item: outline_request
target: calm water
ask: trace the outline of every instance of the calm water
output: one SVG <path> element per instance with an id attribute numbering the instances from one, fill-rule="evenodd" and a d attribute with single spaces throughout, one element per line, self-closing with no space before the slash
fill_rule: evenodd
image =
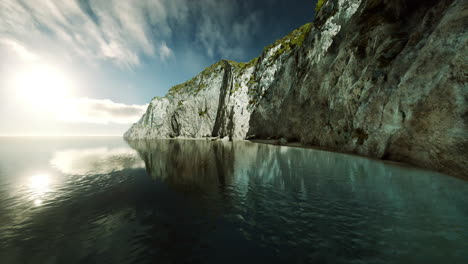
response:
<path id="1" fill-rule="evenodd" d="M 436 173 L 398 166 L 358 157 L 307 149 L 291 148 L 242 142 L 235 143 L 187 140 L 169 140 L 126 142 L 119 138 L 0 138 L 0 263 L 307 263 L 468 263 L 468 182 Z"/>

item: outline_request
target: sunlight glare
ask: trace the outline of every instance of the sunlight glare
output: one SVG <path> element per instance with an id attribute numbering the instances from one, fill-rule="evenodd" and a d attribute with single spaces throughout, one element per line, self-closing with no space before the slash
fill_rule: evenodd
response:
<path id="1" fill-rule="evenodd" d="M 15 76 L 14 84 L 14 88 L 20 101 L 37 110 L 37 106 L 42 108 L 39 110 L 56 110 L 58 106 L 64 104 L 66 99 L 70 96 L 70 84 L 62 73 L 56 68 L 46 65 L 37 65 L 21 72 Z"/>
<path id="2" fill-rule="evenodd" d="M 42 200 L 38 199 L 34 200 L 34 205 L 37 206 L 41 206 L 42 204 Z"/>
<path id="3" fill-rule="evenodd" d="M 36 174 L 31 177 L 29 183 L 30 190 L 37 194 L 40 194 L 45 192 L 48 190 L 50 182 L 50 176 L 46 174 Z"/>

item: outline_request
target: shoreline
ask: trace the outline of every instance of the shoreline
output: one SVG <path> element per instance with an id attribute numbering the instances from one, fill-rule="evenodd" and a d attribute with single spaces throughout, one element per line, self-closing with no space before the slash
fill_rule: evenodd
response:
<path id="1" fill-rule="evenodd" d="M 367 156 L 362 155 L 350 152 L 333 150 L 328 149 L 323 147 L 304 145 L 298 142 L 294 142 L 282 144 L 278 144 L 278 140 L 258 139 L 253 139 L 251 140 L 245 140 L 252 142 L 260 144 L 264 144 L 282 146 L 292 147 L 297 148 L 310 149 L 324 151 L 336 153 L 358 157 L 369 159 L 382 162 L 386 164 L 391 165 L 402 167 L 409 169 L 414 169 L 426 171 L 431 172 L 435 172 L 445 176 L 452 177 L 466 181 L 468 181 L 468 176 L 457 175 L 451 174 L 441 171 L 433 170 L 413 164 L 399 161 L 388 160 Z"/>
<path id="2" fill-rule="evenodd" d="M 389 165 L 393 165 L 403 167 L 410 169 L 415 169 L 422 170 L 430 172 L 435 172 L 445 176 L 452 177 L 466 181 L 468 181 L 468 176 L 456 175 L 447 173 L 442 171 L 432 170 L 428 168 L 422 167 L 414 164 L 402 162 L 400 161 L 386 160 L 373 157 L 361 155 L 355 153 L 343 151 L 331 150 L 323 147 L 304 145 L 298 142 L 294 142 L 282 144 L 278 144 L 278 140 L 258 139 L 254 139 L 250 140 L 245 140 L 252 142 L 261 144 L 265 144 L 281 146 L 293 147 L 297 148 L 310 149 L 324 151 L 336 153 L 358 157 L 360 157 L 382 162 Z"/>
<path id="3" fill-rule="evenodd" d="M 433 170 L 413 164 L 399 161 L 387 160 L 358 154 L 350 152 L 333 150 L 328 149 L 324 147 L 313 146 L 309 145 L 304 145 L 298 142 L 288 142 L 280 145 L 278 140 L 270 139 L 240 139 L 229 141 L 227 137 L 223 138 L 211 137 L 200 137 L 196 138 L 186 137 L 178 137 L 176 138 L 159 138 L 137 139 L 130 139 L 124 138 L 125 141 L 152 140 L 196 140 L 211 141 L 215 142 L 219 141 L 224 142 L 249 142 L 253 143 L 287 147 L 296 148 L 316 150 L 329 152 L 357 157 L 364 158 L 376 161 L 382 162 L 388 165 L 403 167 L 407 169 L 412 169 L 421 170 L 429 172 L 438 173 L 444 176 L 453 177 L 464 181 L 468 181 L 468 176 L 466 176 L 451 174 L 441 171 Z"/>

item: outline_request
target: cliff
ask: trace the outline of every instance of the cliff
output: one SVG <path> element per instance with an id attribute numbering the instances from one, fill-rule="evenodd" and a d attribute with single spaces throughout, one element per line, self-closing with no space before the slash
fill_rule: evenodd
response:
<path id="1" fill-rule="evenodd" d="M 281 139 L 335 151 L 354 153 L 365 156 L 404 162 L 454 175 L 468 177 L 468 124 L 467 54 L 468 2 L 461 0 L 328 0 L 319 10 L 313 25 L 307 24 L 266 48 L 260 57 L 248 63 L 240 63 L 224 60 L 213 65 L 186 83 L 173 87 L 165 97 L 152 99 L 146 113 L 124 136 L 128 139 L 182 137 L 227 136 L 234 139 L 254 138 L 263 139 Z"/>
<path id="2" fill-rule="evenodd" d="M 276 73 L 282 66 L 281 61 L 291 54 L 295 48 L 302 45 L 306 36 L 310 32 L 311 24 L 306 24 L 272 45 L 266 48 L 261 56 L 245 64 L 227 60 L 223 60 L 211 66 L 189 81 L 171 88 L 165 97 L 155 97 L 150 103 L 146 112 L 141 119 L 126 132 L 125 138 L 130 139 L 180 137 L 229 137 L 233 139 L 244 139 L 249 129 L 249 123 L 251 114 L 270 86 L 275 80 Z"/>

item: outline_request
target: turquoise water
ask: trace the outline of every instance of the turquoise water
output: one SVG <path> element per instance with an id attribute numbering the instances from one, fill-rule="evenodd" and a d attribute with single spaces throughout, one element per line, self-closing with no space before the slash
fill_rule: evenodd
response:
<path id="1" fill-rule="evenodd" d="M 156 140 L 125 143 L 121 138 L 0 138 L 0 263 L 328 263 L 468 263 L 468 182 L 437 173 L 389 164 L 360 157 L 314 150 L 257 144 L 248 142 L 217 142 L 198 140 Z"/>

